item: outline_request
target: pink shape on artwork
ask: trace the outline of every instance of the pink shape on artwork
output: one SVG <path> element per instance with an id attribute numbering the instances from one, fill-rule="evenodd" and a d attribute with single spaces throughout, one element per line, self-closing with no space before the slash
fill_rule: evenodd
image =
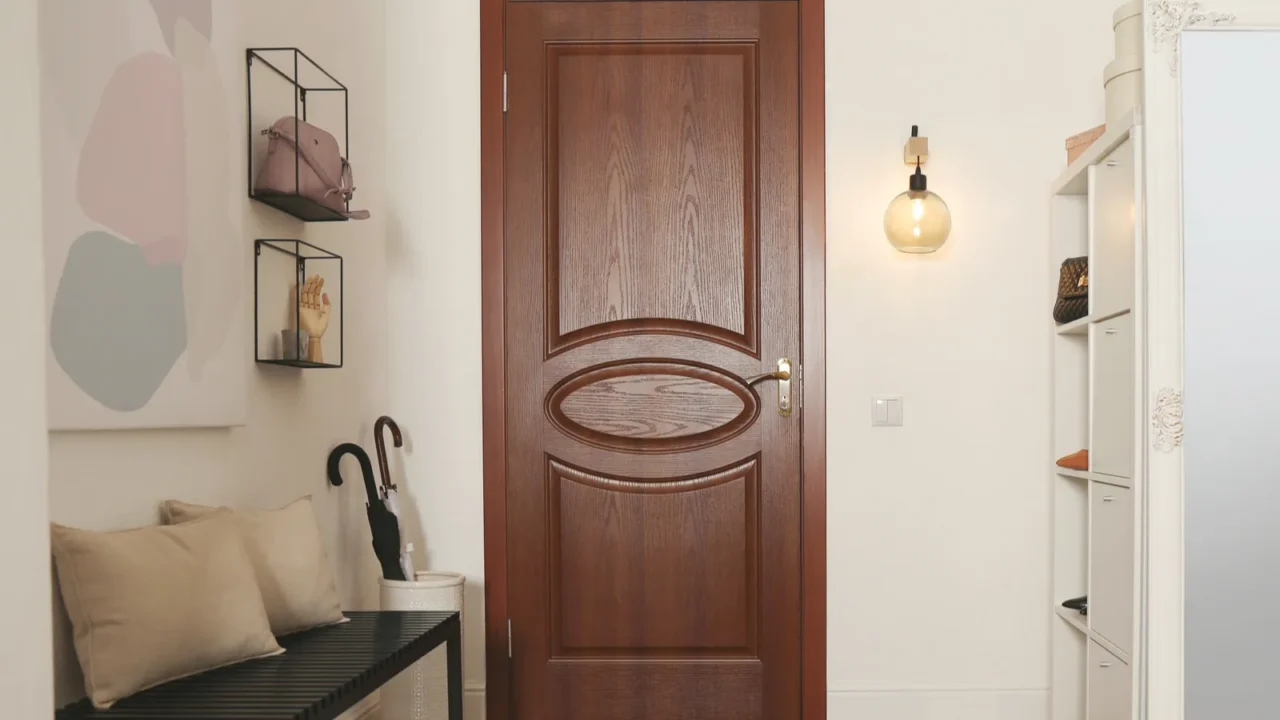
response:
<path id="1" fill-rule="evenodd" d="M 120 66 L 106 86 L 81 152 L 76 193 L 82 209 L 89 218 L 141 247 L 149 264 L 183 264 L 188 243 L 186 155 L 181 67 L 174 59 L 154 52 L 137 55 Z"/>

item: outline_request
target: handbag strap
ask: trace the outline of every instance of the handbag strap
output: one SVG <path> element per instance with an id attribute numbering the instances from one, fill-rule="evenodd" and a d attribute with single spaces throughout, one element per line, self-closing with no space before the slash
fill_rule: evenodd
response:
<path id="1" fill-rule="evenodd" d="M 345 157 L 341 158 L 342 168 L 342 176 L 339 187 L 336 191 L 341 193 L 348 206 L 355 190 L 352 168 L 350 164 Z M 346 210 L 341 213 L 349 219 L 367 219 L 371 216 L 368 210 Z"/>

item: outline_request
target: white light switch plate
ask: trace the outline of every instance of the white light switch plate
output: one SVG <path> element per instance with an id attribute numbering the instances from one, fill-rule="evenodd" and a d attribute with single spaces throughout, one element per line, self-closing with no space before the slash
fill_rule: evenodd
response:
<path id="1" fill-rule="evenodd" d="M 872 396 L 872 427 L 903 427 L 903 398 L 899 396 Z"/>

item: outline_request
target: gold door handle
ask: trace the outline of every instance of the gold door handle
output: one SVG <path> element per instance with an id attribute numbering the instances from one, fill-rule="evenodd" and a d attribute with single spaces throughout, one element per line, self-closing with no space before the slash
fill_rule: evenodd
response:
<path id="1" fill-rule="evenodd" d="M 747 385 L 754 385 L 767 380 L 779 380 L 778 397 L 779 415 L 786 417 L 792 414 L 791 386 L 792 370 L 791 361 L 787 358 L 778 359 L 776 371 L 752 377 L 746 380 Z"/>

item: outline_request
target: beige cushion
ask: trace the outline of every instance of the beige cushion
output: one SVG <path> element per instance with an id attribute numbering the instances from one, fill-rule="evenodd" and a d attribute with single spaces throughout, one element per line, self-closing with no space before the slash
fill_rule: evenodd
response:
<path id="1" fill-rule="evenodd" d="M 336 587 L 310 497 L 305 497 L 279 510 L 234 510 L 230 514 L 241 531 L 245 546 L 253 563 L 272 630 L 278 636 L 345 621 Z M 168 523 L 182 523 L 217 512 L 219 508 L 195 505 L 171 500 L 163 505 L 163 514 Z"/>
<path id="2" fill-rule="evenodd" d="M 94 532 L 53 525 L 50 536 L 59 582 L 73 630 L 75 647 L 85 680 L 85 689 L 94 705 L 102 709 L 141 690 L 211 669 L 283 652 L 271 632 L 251 561 L 229 514 L 219 514 L 195 523 L 168 527 L 152 527 L 116 532 Z"/>

